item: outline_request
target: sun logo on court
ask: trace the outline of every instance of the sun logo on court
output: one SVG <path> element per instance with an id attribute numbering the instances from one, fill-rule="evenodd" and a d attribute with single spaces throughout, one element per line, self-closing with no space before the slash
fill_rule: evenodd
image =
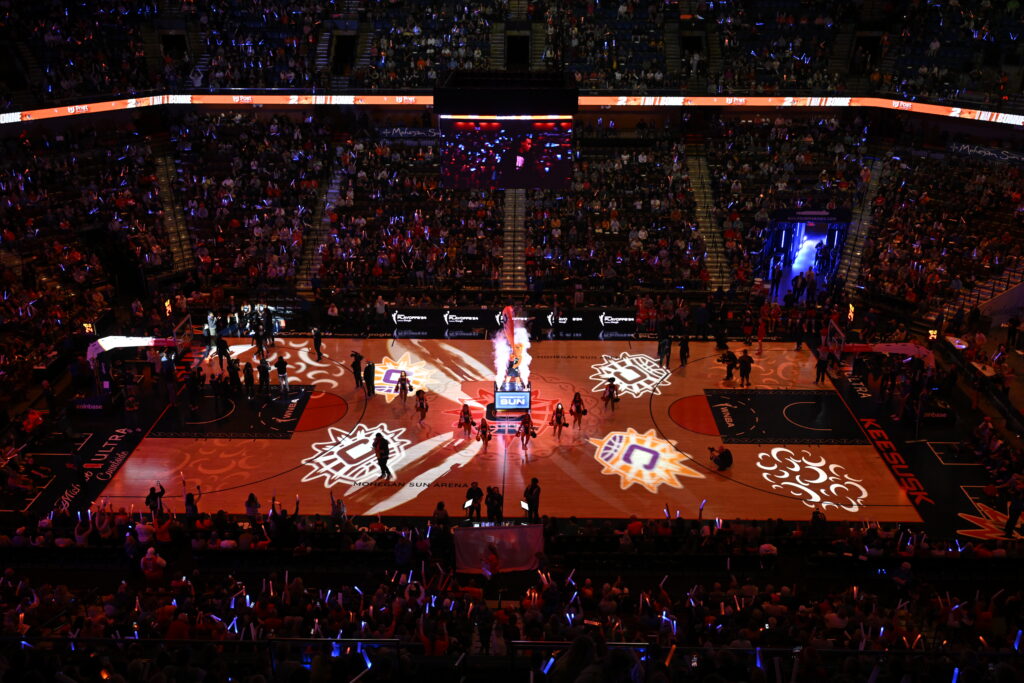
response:
<path id="1" fill-rule="evenodd" d="M 628 395 L 638 398 L 648 393 L 660 394 L 660 386 L 669 384 L 668 378 L 671 374 L 669 370 L 658 365 L 657 359 L 647 355 L 623 352 L 618 356 L 603 355 L 602 363 L 593 364 L 592 368 L 595 372 L 589 378 L 598 382 L 592 391 L 603 392 L 610 378 L 614 378 L 620 395 Z"/>
<path id="2" fill-rule="evenodd" d="M 1009 538 L 1003 533 L 1009 518 L 1007 514 L 977 501 L 972 501 L 980 515 L 974 515 L 966 513 L 958 513 L 959 517 L 966 521 L 976 525 L 976 528 L 958 530 L 957 534 L 981 540 L 1005 540 Z M 1014 528 L 1013 538 L 1019 539 L 1022 535 Z"/>
<path id="3" fill-rule="evenodd" d="M 412 361 L 407 351 L 399 359 L 395 360 L 385 356 L 380 362 L 375 364 L 374 380 L 375 392 L 384 395 L 387 402 L 392 402 L 399 394 L 398 382 L 402 372 L 404 371 L 410 383 L 409 395 L 414 395 L 417 390 L 426 389 L 433 375 L 433 369 L 424 361 Z"/>
<path id="4" fill-rule="evenodd" d="M 684 464 L 691 456 L 676 449 L 674 441 L 666 441 L 657 437 L 655 430 L 640 433 L 631 428 L 624 432 L 620 431 L 609 432 L 603 439 L 589 439 L 597 448 L 594 457 L 603 466 L 602 474 L 620 476 L 620 488 L 624 490 L 637 483 L 653 494 L 664 484 L 676 488 L 684 488 L 678 477 L 705 478 L 702 473 Z"/>
<path id="5" fill-rule="evenodd" d="M 390 444 L 388 465 L 392 471 L 397 471 L 397 465 L 402 461 L 411 442 L 401 437 L 406 428 L 390 429 L 382 423 L 374 427 L 359 424 L 350 433 L 335 427 L 328 427 L 328 441 L 313 444 L 315 454 L 304 459 L 301 463 L 311 468 L 303 477 L 302 482 L 309 482 L 322 477 L 324 481 L 324 487 L 329 489 L 338 484 L 354 484 L 373 481 L 380 475 L 373 444 L 376 434 L 380 433 Z"/>
<path id="6" fill-rule="evenodd" d="M 786 448 L 778 447 L 768 452 L 759 453 L 756 465 L 762 472 L 763 478 L 772 485 L 772 489 L 787 493 L 798 499 L 808 508 L 838 508 L 852 513 L 860 510 L 869 493 L 861 484 L 862 480 L 851 478 L 842 465 L 828 463 L 824 457 L 815 456 L 806 450 L 801 450 L 801 456 Z"/>

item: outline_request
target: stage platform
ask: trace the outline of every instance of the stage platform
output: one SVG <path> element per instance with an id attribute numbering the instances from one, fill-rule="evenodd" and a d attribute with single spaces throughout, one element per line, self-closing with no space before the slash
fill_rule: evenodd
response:
<path id="1" fill-rule="evenodd" d="M 246 495 L 256 493 L 265 513 L 274 495 L 291 509 L 299 493 L 302 513 L 329 513 L 329 490 L 345 500 L 350 515 L 429 516 L 440 500 L 459 518 L 470 482 L 504 489 L 506 518 L 522 518 L 520 499 L 531 477 L 539 478 L 542 489 L 540 514 L 600 518 L 697 516 L 703 503 L 703 518 L 808 520 L 813 509 L 822 509 L 830 520 L 928 523 L 938 528 L 954 529 L 961 503 L 956 469 L 901 456 L 902 443 L 879 422 L 873 402 L 856 405 L 856 387 L 814 384 L 814 355 L 786 344 L 767 344 L 756 358 L 749 390 L 727 380 L 713 343 L 692 342 L 689 364 L 680 368 L 675 346 L 670 370 L 658 367 L 655 342 L 542 341 L 532 346 L 533 417 L 539 434 L 525 449 L 515 435 L 517 421 L 495 421 L 496 436 L 486 449 L 456 426 L 460 407 L 467 403 L 478 421 L 491 401 L 495 372 L 490 341 L 324 339 L 324 359 L 317 363 L 309 339 L 281 339 L 268 357 L 285 354 L 292 386 L 287 398 L 280 397 L 274 372 L 271 395 L 250 400 L 238 395 L 227 402 L 203 398 L 198 415 L 190 415 L 183 391 L 178 406 L 163 407 L 102 492 L 115 504 L 142 510 L 146 491 L 159 479 L 168 489 L 166 504 L 180 513 L 182 476 L 190 489 L 202 485 L 201 511 L 243 512 Z M 580 431 L 567 426 L 558 438 L 548 420 L 557 401 L 568 406 L 575 391 L 581 392 L 588 411 Z M 423 424 L 419 424 L 412 394 L 404 404 L 396 391 L 399 371 L 406 370 L 414 389 L 426 389 L 430 408 Z M 374 397 L 356 387 L 350 366 L 352 350 L 376 364 Z M 391 441 L 393 481 L 380 480 L 371 440 L 380 431 Z M 725 444 L 734 453 L 734 466 L 721 473 L 711 462 L 708 448 Z M 614 406 L 602 404 L 601 395 L 608 377 L 616 377 L 622 399 Z M 237 338 L 231 348 L 245 361 L 254 350 Z"/>

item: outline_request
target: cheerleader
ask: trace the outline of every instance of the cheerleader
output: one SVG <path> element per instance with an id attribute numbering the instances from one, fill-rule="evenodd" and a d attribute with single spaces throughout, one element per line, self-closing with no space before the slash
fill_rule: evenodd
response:
<path id="1" fill-rule="evenodd" d="M 525 413 L 520 419 L 520 423 L 517 434 L 521 440 L 521 444 L 524 450 L 527 450 L 530 439 L 534 437 L 536 433 L 531 417 L 529 413 Z"/>
<path id="2" fill-rule="evenodd" d="M 557 439 L 560 440 L 563 427 L 568 425 L 565 419 L 565 413 L 563 405 L 560 401 L 556 405 L 550 424 L 553 428 L 554 433 Z"/>
<path id="3" fill-rule="evenodd" d="M 415 398 L 415 411 L 420 414 L 419 423 L 421 425 L 424 423 L 425 417 L 429 409 L 429 407 L 424 390 L 421 389 L 416 391 Z"/>
<path id="4" fill-rule="evenodd" d="M 587 412 L 584 405 L 580 392 L 576 392 L 573 397 L 570 407 L 569 412 L 573 420 L 573 429 L 582 429 L 582 418 Z"/>
<path id="5" fill-rule="evenodd" d="M 476 440 L 481 441 L 482 445 L 482 452 L 486 452 L 488 444 L 492 437 L 491 429 L 485 417 L 482 417 L 477 427 Z"/>
<path id="6" fill-rule="evenodd" d="M 606 413 L 610 408 L 614 413 L 615 405 L 619 400 L 618 395 L 618 389 L 613 378 L 608 378 L 608 383 L 603 393 L 602 398 L 604 405 Z"/>
<path id="7" fill-rule="evenodd" d="M 459 417 L 458 423 L 458 427 L 462 429 L 464 433 L 464 438 L 469 439 L 472 434 L 472 428 L 475 426 L 471 416 L 470 408 L 468 404 L 463 404 Z"/>
<path id="8" fill-rule="evenodd" d="M 407 401 L 408 394 L 411 386 L 405 371 L 401 371 L 400 376 L 397 382 L 397 386 L 398 392 L 404 407 Z"/>

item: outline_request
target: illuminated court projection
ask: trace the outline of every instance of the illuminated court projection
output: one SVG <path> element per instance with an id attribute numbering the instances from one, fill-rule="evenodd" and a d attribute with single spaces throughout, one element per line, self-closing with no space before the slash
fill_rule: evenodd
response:
<path id="1" fill-rule="evenodd" d="M 159 479 L 168 489 L 165 501 L 174 512 L 182 512 L 181 479 L 191 491 L 202 485 L 201 511 L 242 513 L 247 495 L 255 492 L 266 514 L 273 496 L 291 509 L 298 493 L 303 513 L 330 513 L 330 494 L 343 498 L 351 515 L 429 516 L 440 500 L 458 517 L 470 482 L 504 488 L 506 518 L 519 519 L 521 494 L 533 476 L 541 480 L 540 514 L 602 518 L 697 516 L 703 502 L 703 518 L 807 520 L 816 508 L 833 520 L 920 522 L 921 518 L 857 419 L 830 385 L 814 385 L 814 358 L 808 351 L 794 351 L 791 344 L 767 344 L 752 369 L 752 389 L 739 389 L 738 378 L 727 380 L 713 343 L 691 342 L 691 361 L 680 369 L 675 352 L 670 369 L 658 367 L 655 341 L 629 342 L 533 341 L 529 347 L 511 346 L 498 353 L 492 341 L 324 339 L 322 361 L 317 361 L 309 340 L 281 339 L 267 356 L 272 365 L 278 353 L 288 358 L 290 388 L 284 397 L 272 372 L 270 394 L 254 408 L 244 396 L 234 396 L 235 411 L 208 409 L 209 416 L 188 416 L 184 391 L 180 407 L 167 409 L 103 492 L 114 504 L 142 510 L 145 493 Z M 513 356 L 531 359 L 513 380 L 529 387 L 535 435 L 525 447 L 518 432 L 522 410 L 493 411 L 495 388 L 505 382 Z M 351 366 L 353 350 L 375 364 L 373 397 L 357 386 Z M 465 405 L 477 426 L 486 417 L 494 437 L 486 444 L 458 425 Z M 373 443 L 378 433 L 389 442 L 391 480 L 382 479 Z M 711 447 L 731 450 L 735 464 L 721 473 L 711 459 Z M 577 391 L 587 412 L 577 429 L 568 410 Z M 252 359 L 253 348 L 236 338 L 231 347 L 242 361 Z M 396 384 L 403 370 L 413 388 L 403 401 Z M 421 423 L 414 392 L 424 389 L 428 408 Z M 608 380 L 614 378 L 620 401 L 603 401 Z M 552 419 L 560 402 L 568 425 L 558 430 Z"/>

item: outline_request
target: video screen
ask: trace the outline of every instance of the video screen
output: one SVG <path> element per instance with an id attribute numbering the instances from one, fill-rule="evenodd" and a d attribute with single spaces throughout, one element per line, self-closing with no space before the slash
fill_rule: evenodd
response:
<path id="1" fill-rule="evenodd" d="M 452 189 L 568 189 L 572 176 L 572 120 L 541 121 L 535 120 L 474 120 L 441 118 L 441 186 Z"/>

